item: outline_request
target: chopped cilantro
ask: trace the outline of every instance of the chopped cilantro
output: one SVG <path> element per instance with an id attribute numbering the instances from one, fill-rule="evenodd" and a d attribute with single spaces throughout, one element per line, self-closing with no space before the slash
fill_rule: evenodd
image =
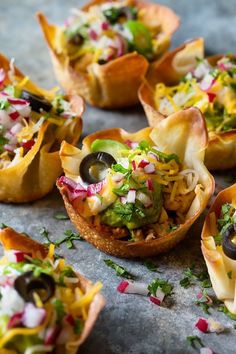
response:
<path id="1" fill-rule="evenodd" d="M 185 288 L 189 288 L 191 286 L 191 282 L 189 277 L 184 277 L 184 278 L 179 281 L 181 282 L 179 282 L 182 287 Z"/>
<path id="2" fill-rule="evenodd" d="M 1 134 L 0 137 L 0 152 L 1 154 L 4 150 L 4 145 L 8 143 L 9 140 L 3 136 Z M 0 108 L 1 110 L 1 106 Z"/>
<path id="3" fill-rule="evenodd" d="M 230 272 L 227 272 L 227 275 L 229 279 L 232 279 L 232 271 L 228 271 Z"/>
<path id="4" fill-rule="evenodd" d="M 83 323 L 81 319 L 77 318 L 75 319 L 74 332 L 76 334 L 80 334 L 82 331 L 83 327 Z"/>
<path id="5" fill-rule="evenodd" d="M 196 348 L 196 345 L 200 345 L 202 347 L 204 346 L 201 340 L 198 336 L 189 336 L 187 337 L 186 338 L 187 342 L 194 348 Z"/>
<path id="6" fill-rule="evenodd" d="M 203 288 L 207 288 L 211 287 L 211 283 L 207 271 L 199 272 L 198 273 L 195 269 L 195 265 L 192 265 L 192 266 L 186 269 L 185 269 L 183 273 L 185 277 L 181 280 L 180 281 L 180 285 L 185 288 L 187 288 L 195 283 L 195 281 L 199 281 L 201 285 Z"/>
<path id="7" fill-rule="evenodd" d="M 68 215 L 62 213 L 58 213 L 54 215 L 54 218 L 57 220 L 68 220 L 69 219 Z"/>
<path id="8" fill-rule="evenodd" d="M 42 236 L 47 240 L 47 244 L 48 244 L 52 243 L 49 237 L 49 231 L 44 227 L 39 231 Z"/>
<path id="9" fill-rule="evenodd" d="M 109 267 L 115 270 L 116 271 L 116 275 L 123 278 L 130 279 L 135 279 L 135 276 L 130 273 L 123 267 L 117 264 L 111 260 L 109 259 L 103 259 L 104 263 Z"/>
<path id="10" fill-rule="evenodd" d="M 158 278 L 156 278 L 148 285 L 148 289 L 151 295 L 156 296 L 156 293 L 159 288 L 165 295 L 170 295 L 172 294 L 173 286 L 166 280 Z"/>
<path id="11" fill-rule="evenodd" d="M 222 305 L 218 306 L 218 310 L 219 312 L 223 312 L 227 316 L 233 320 L 236 321 L 236 315 L 230 312 L 224 304 L 220 304 Z"/>
<path id="12" fill-rule="evenodd" d="M 64 236 L 61 240 L 57 240 L 55 243 L 55 246 L 58 247 L 65 242 L 68 249 L 72 249 L 75 248 L 74 245 L 73 241 L 78 240 L 83 240 L 80 234 L 78 233 L 76 233 L 69 229 L 68 229 L 64 232 L 65 238 Z"/>
<path id="13" fill-rule="evenodd" d="M 119 172 L 125 174 L 129 172 L 133 172 L 132 171 L 124 167 L 120 164 L 115 164 L 111 166 L 113 167 L 112 168 L 115 172 Z"/>
<path id="14" fill-rule="evenodd" d="M 153 272 L 157 272 L 157 267 L 155 263 L 151 260 L 147 260 L 149 259 L 145 260 L 143 263 L 145 267 L 146 266 L 147 269 Z"/>
<path id="15" fill-rule="evenodd" d="M 127 183 L 124 184 L 120 187 L 119 188 L 115 188 L 112 190 L 114 194 L 118 195 L 119 196 L 123 196 L 127 194 L 130 189 L 130 185 Z"/>
<path id="16" fill-rule="evenodd" d="M 52 301 L 52 303 L 55 309 L 57 317 L 57 323 L 60 323 L 65 315 L 65 313 L 64 306 L 61 300 L 57 299 L 56 299 Z"/>
<path id="17" fill-rule="evenodd" d="M 4 229 L 8 227 L 6 224 L 2 223 L 1 222 L 0 229 Z"/>

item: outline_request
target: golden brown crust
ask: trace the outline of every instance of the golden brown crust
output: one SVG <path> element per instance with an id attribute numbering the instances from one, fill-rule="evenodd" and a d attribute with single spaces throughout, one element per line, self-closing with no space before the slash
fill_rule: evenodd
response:
<path id="1" fill-rule="evenodd" d="M 42 259 L 46 257 L 48 252 L 47 248 L 43 245 L 36 241 L 24 235 L 17 232 L 13 229 L 8 227 L 0 231 L 0 240 L 5 250 L 17 250 L 28 253 L 31 253 L 34 258 L 38 258 Z M 56 353 L 61 354 L 76 354 L 79 348 L 89 335 L 96 321 L 98 316 L 105 304 L 105 300 L 102 295 L 98 293 L 94 297 L 89 307 L 88 316 L 82 331 L 78 340 L 72 343 L 71 343 L 70 347 L 66 349 L 63 347 L 56 350 Z M 92 284 L 90 281 L 80 274 L 76 273 L 83 291 L 87 291 L 91 288 Z M 8 354 L 7 350 L 5 354 Z M 11 354 L 11 352 L 8 353 Z"/>
<path id="2" fill-rule="evenodd" d="M 69 59 L 62 55 L 58 55 L 55 48 L 54 42 L 57 30 L 57 27 L 49 24 L 46 18 L 42 13 L 38 13 L 37 17 L 41 26 L 46 41 L 50 49 L 54 70 L 58 80 L 67 93 L 74 92 L 82 95 L 87 102 L 92 105 L 103 108 L 118 108 L 130 106 L 138 104 L 138 97 L 137 95 L 138 89 L 147 71 L 149 63 L 143 56 L 136 53 L 127 54 L 104 65 L 100 65 L 96 63 L 90 64 L 87 70 L 83 71 L 74 67 L 69 63 Z M 163 31 L 167 36 L 171 36 L 177 29 L 179 25 L 179 19 L 175 13 L 170 9 L 164 6 L 136 0 L 135 3 L 138 7 L 145 8 L 147 15 L 146 21 L 154 18 L 154 13 L 156 19 L 163 27 Z M 93 5 L 107 2 L 107 0 L 96 0 L 90 2 L 81 9 L 86 10 Z M 168 49 L 163 47 L 163 51 Z"/>
<path id="3" fill-rule="evenodd" d="M 76 95 L 70 95 L 68 98 L 72 105 L 72 110 L 76 113 L 76 117 L 70 125 L 59 127 L 53 130 L 53 124 L 47 121 L 43 123 L 39 131 L 35 144 L 31 149 L 18 163 L 11 167 L 0 169 L 0 201 L 7 202 L 19 203 L 32 201 L 41 198 L 51 191 L 55 183 L 56 179 L 62 172 L 61 165 L 58 152 L 61 141 L 65 140 L 73 144 L 77 142 L 80 136 L 82 128 L 82 123 L 81 116 L 84 110 L 84 106 L 83 99 Z M 27 90 L 36 94 L 42 91 L 34 83 L 28 80 L 24 87 Z M 0 53 L 0 67 L 3 67 L 7 72 L 9 69 L 9 60 Z M 24 75 L 15 67 L 15 72 L 18 79 L 23 79 Z"/>
<path id="4" fill-rule="evenodd" d="M 236 294 L 235 289 L 236 261 L 229 259 L 224 253 L 221 246 L 216 246 L 213 236 L 217 235 L 215 230 L 216 226 L 216 221 L 220 216 L 221 208 L 223 204 L 232 202 L 236 197 L 236 184 L 222 191 L 218 194 L 207 215 L 204 224 L 201 237 L 202 238 L 201 247 L 202 251 L 208 270 L 212 285 L 218 299 L 223 300 L 230 312 L 236 314 L 236 308 L 235 304 Z M 231 280 L 227 274 L 232 271 L 232 274 Z"/>
<path id="5" fill-rule="evenodd" d="M 204 155 L 204 151 L 207 145 L 207 134 L 204 120 L 199 110 L 195 108 L 191 108 L 175 114 L 171 116 L 169 120 L 163 120 L 158 129 L 146 128 L 134 134 L 130 134 L 121 129 L 116 128 L 103 131 L 97 132 L 86 137 L 83 142 L 83 149 L 84 153 L 66 143 L 62 143 L 60 154 L 63 168 L 67 176 L 73 178 L 78 174 L 80 162 L 82 158 L 89 150 L 91 143 L 96 139 L 102 138 L 113 139 L 123 142 L 128 139 L 138 142 L 142 140 L 151 140 L 163 151 L 173 152 L 178 154 L 181 160 L 187 167 L 195 169 L 200 174 L 200 182 L 204 187 L 204 191 L 199 188 L 195 190 L 196 195 L 187 213 L 185 222 L 180 225 L 178 229 L 164 236 L 154 240 L 135 242 L 121 241 L 108 236 L 97 230 L 86 220 L 82 217 L 69 201 L 65 188 L 57 184 L 64 201 L 66 208 L 71 220 L 84 238 L 89 242 L 99 249 L 115 256 L 128 258 L 141 257 L 149 257 L 166 252 L 175 247 L 177 243 L 181 241 L 190 227 L 205 208 L 210 197 L 214 190 L 214 182 L 213 178 L 206 169 L 203 163 Z"/>
<path id="6" fill-rule="evenodd" d="M 178 84 L 181 77 L 194 67 L 194 63 L 197 53 L 203 54 L 201 48 L 204 44 L 202 38 L 198 38 L 184 44 L 172 51 L 166 54 L 157 62 L 150 66 L 145 82 L 142 84 L 139 90 L 139 99 L 142 104 L 150 126 L 157 126 L 161 120 L 167 118 L 155 108 L 154 96 L 155 85 L 162 81 L 165 85 L 170 86 Z M 209 140 L 209 144 L 206 153 L 205 165 L 211 170 L 222 170 L 232 168 L 236 166 L 236 128 L 229 131 L 211 134 Z M 206 58 L 213 67 L 216 63 L 223 55 L 216 55 Z M 193 44 L 192 53 L 184 53 L 184 50 L 189 44 Z M 180 55 L 181 52 L 185 55 Z"/>

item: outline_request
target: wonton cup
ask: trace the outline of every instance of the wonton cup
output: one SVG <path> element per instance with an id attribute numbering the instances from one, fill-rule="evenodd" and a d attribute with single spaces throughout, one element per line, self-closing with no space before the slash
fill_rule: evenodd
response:
<path id="1" fill-rule="evenodd" d="M 29 238 L 24 235 L 17 232 L 13 229 L 8 227 L 0 231 L 0 241 L 6 251 L 12 250 L 23 251 L 21 252 L 32 254 L 32 257 L 36 259 L 43 259 L 47 256 L 48 252 L 47 248 L 42 244 L 41 244 L 36 241 Z M 88 316 L 84 325 L 82 332 L 78 336 L 78 340 L 72 343 L 70 347 L 61 346 L 56 349 L 55 353 L 60 354 L 76 354 L 79 348 L 89 335 L 96 321 L 98 316 L 105 304 L 105 300 L 101 294 L 97 293 L 94 297 L 89 306 Z M 76 273 L 82 290 L 88 292 L 92 285 L 90 281 L 80 274 Z M 18 354 L 14 351 L 11 351 L 7 349 L 0 349 L 0 353 Z"/>
<path id="2" fill-rule="evenodd" d="M 226 203 L 232 203 L 232 201 L 236 196 L 236 183 L 230 187 L 220 192 L 217 196 L 206 217 L 201 236 L 202 238 L 201 246 L 203 255 L 206 263 L 213 288 L 218 299 L 224 302 L 226 306 L 231 313 L 236 314 L 236 286 L 235 288 L 236 261 L 226 256 L 222 250 L 222 246 L 216 246 L 214 238 L 217 226 L 211 217 L 211 215 L 214 211 L 216 218 L 220 218 L 221 206 Z M 227 273 L 232 272 L 231 280 Z"/>
<path id="3" fill-rule="evenodd" d="M 46 18 L 42 13 L 38 13 L 38 19 L 50 50 L 53 65 L 56 76 L 62 87 L 69 93 L 73 92 L 81 95 L 90 104 L 102 108 L 121 108 L 138 104 L 138 89 L 147 71 L 149 64 L 146 58 L 136 52 L 126 54 L 103 65 L 96 63 L 91 64 L 84 70 L 74 68 L 69 61 L 69 58 L 62 54 L 58 54 L 55 47 L 55 38 L 59 27 L 55 25 L 49 24 Z M 167 7 L 157 4 L 147 3 L 139 0 L 135 0 L 134 3 L 137 7 L 147 9 L 145 20 L 147 23 L 151 20 L 155 19 L 162 27 L 163 33 L 168 39 L 160 48 L 159 56 L 169 48 L 171 36 L 177 29 L 179 25 L 179 19 L 175 13 Z M 85 11 L 91 6 L 108 2 L 107 0 L 93 0 L 81 9 Z M 117 0 L 112 1 L 117 3 Z"/>
<path id="4" fill-rule="evenodd" d="M 18 163 L 11 167 L 0 169 L 0 201 L 18 203 L 32 201 L 41 198 L 51 191 L 55 183 L 57 177 L 61 174 L 62 170 L 59 155 L 59 150 L 62 139 L 74 144 L 77 142 L 80 136 L 82 128 L 82 123 L 81 116 L 84 110 L 84 105 L 82 97 L 72 95 L 67 97 L 71 103 L 73 111 L 77 117 L 68 125 L 56 126 L 47 120 L 42 124 L 34 145 Z M 38 95 L 43 96 L 49 100 L 54 99 L 54 92 L 41 89 L 29 80 L 24 84 L 23 88 L 32 93 Z M 0 54 L 0 67 L 8 72 L 10 68 L 10 63 L 8 59 Z M 15 66 L 15 75 L 18 81 L 22 80 L 25 76 Z M 9 77 L 8 82 L 10 83 Z"/>
<path id="5" fill-rule="evenodd" d="M 160 121 L 167 117 L 163 115 L 155 108 L 154 94 L 156 83 L 163 83 L 168 86 L 173 86 L 178 84 L 180 79 L 195 67 L 196 63 L 196 58 L 204 58 L 204 42 L 202 38 L 198 38 L 184 44 L 163 56 L 160 60 L 152 65 L 147 75 L 146 81 L 142 84 L 139 90 L 139 97 L 144 109 L 150 126 L 156 127 Z M 236 166 L 236 129 L 232 129 L 227 131 L 218 133 L 214 132 L 210 134 L 208 147 L 206 151 L 205 164 L 209 170 L 222 170 L 232 168 Z M 219 59 L 223 57 L 223 55 L 215 55 L 207 58 L 209 63 L 214 66 Z"/>
<path id="6" fill-rule="evenodd" d="M 143 140 L 153 141 L 160 151 L 177 154 L 186 167 L 198 171 L 200 178 L 200 182 L 205 189 L 195 188 L 195 197 L 186 215 L 184 223 L 179 225 L 177 229 L 162 237 L 153 240 L 134 242 L 115 240 L 95 230 L 76 210 L 70 202 L 65 188 L 57 184 L 65 203 L 66 208 L 71 220 L 80 232 L 83 238 L 99 249 L 105 252 L 116 256 L 128 258 L 139 257 L 148 257 L 163 253 L 168 251 L 177 245 L 184 237 L 190 227 L 202 212 L 205 208 L 214 190 L 214 180 L 203 163 L 205 150 L 208 142 L 207 133 L 204 120 L 199 110 L 195 108 L 190 108 L 174 114 L 167 120 L 161 121 L 158 129 L 149 127 L 134 133 L 130 133 L 118 128 L 101 131 L 90 135 L 83 140 L 83 149 L 80 150 L 64 142 L 62 144 L 60 154 L 63 168 L 66 176 L 72 178 L 78 175 L 79 166 L 83 157 L 89 153 L 92 142 L 97 139 L 113 139 L 120 142 L 124 142 L 128 140 L 139 142 Z"/>

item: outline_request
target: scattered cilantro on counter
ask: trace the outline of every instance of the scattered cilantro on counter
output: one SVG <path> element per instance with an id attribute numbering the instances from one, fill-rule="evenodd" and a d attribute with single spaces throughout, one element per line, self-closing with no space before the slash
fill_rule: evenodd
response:
<path id="1" fill-rule="evenodd" d="M 151 260 L 148 259 L 144 261 L 143 264 L 147 269 L 153 272 L 157 272 L 157 267 L 155 263 Z"/>
<path id="2" fill-rule="evenodd" d="M 201 345 L 199 346 L 203 347 L 203 344 L 201 340 L 198 336 L 187 336 L 186 339 L 189 344 L 194 348 L 196 348 L 196 344 Z"/>
<path id="3" fill-rule="evenodd" d="M 58 213 L 54 215 L 54 218 L 57 220 L 68 220 L 69 219 L 68 215 L 62 213 Z"/>
<path id="4" fill-rule="evenodd" d="M 159 288 L 165 295 L 170 295 L 172 294 L 173 286 L 166 280 L 158 278 L 156 278 L 148 285 L 148 289 L 151 295 L 156 296 L 156 293 Z"/>
<path id="5" fill-rule="evenodd" d="M 130 279 L 135 279 L 135 276 L 133 275 L 129 272 L 123 267 L 117 264 L 111 260 L 109 259 L 103 259 L 104 263 L 109 267 L 115 270 L 116 271 L 116 275 L 123 278 Z"/>

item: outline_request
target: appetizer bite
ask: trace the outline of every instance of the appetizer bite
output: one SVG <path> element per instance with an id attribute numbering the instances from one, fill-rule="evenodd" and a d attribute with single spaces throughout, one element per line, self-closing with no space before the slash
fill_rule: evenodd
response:
<path id="1" fill-rule="evenodd" d="M 50 25 L 42 12 L 37 15 L 51 53 L 55 73 L 58 80 L 66 92 L 75 92 L 83 96 L 87 102 L 94 106 L 106 108 L 118 108 L 138 104 L 138 97 L 137 92 L 142 80 L 146 73 L 149 63 L 160 57 L 169 47 L 171 36 L 179 26 L 179 19 L 173 11 L 167 7 L 138 0 L 109 1 L 105 0 L 94 0 L 80 9 L 74 9 L 71 17 L 66 21 L 64 26 Z"/>
<path id="2" fill-rule="evenodd" d="M 224 190 L 219 193 L 210 209 L 205 221 L 202 233 L 202 252 L 205 259 L 212 285 L 218 299 L 223 301 L 230 312 L 236 315 L 236 296 L 235 289 L 236 267 L 236 197 L 236 183 L 230 187 Z"/>
<path id="3" fill-rule="evenodd" d="M 40 88 L 30 81 L 28 77 L 23 75 L 6 57 L 0 54 L 0 201 L 18 203 L 31 201 L 42 197 L 51 191 L 55 183 L 56 179 L 62 172 L 58 150 L 63 139 L 74 145 L 79 139 L 82 127 L 82 122 L 81 117 L 84 107 L 83 101 L 81 97 L 74 95 L 66 97 L 60 94 L 56 94 L 55 90 L 47 91 Z"/>
<path id="4" fill-rule="evenodd" d="M 121 257 L 147 257 L 167 251 L 175 246 L 184 236 L 189 228 L 204 209 L 214 189 L 214 180 L 207 170 L 203 163 L 205 149 L 207 145 L 207 133 L 204 120 L 199 110 L 194 108 L 175 113 L 167 120 L 163 120 L 157 129 L 147 128 L 132 134 L 117 128 L 98 132 L 85 137 L 81 150 L 63 141 L 60 151 L 60 155 L 65 175 L 58 179 L 57 185 L 63 197 L 69 216 L 83 237 L 102 251 Z"/>
<path id="5" fill-rule="evenodd" d="M 210 170 L 232 168 L 236 166 L 236 108 L 235 104 L 236 100 L 236 63 L 235 56 L 229 55 L 218 55 L 204 58 L 204 40 L 200 38 L 189 42 L 181 46 L 175 50 L 167 54 L 151 68 L 146 81 L 141 87 L 139 92 L 139 96 L 145 110 L 150 126 L 156 126 L 159 121 L 184 108 L 192 106 L 197 107 L 201 110 L 205 117 L 210 139 L 208 148 L 206 152 L 206 165 Z"/>
<path id="6" fill-rule="evenodd" d="M 40 353 L 51 352 L 65 354 L 76 354 L 79 347 L 85 340 L 89 334 L 98 316 L 104 305 L 104 298 L 98 293 L 103 285 L 99 282 L 94 285 L 78 273 L 61 258 L 54 258 L 54 245 L 48 248 L 8 227 L 0 231 L 0 240 L 4 248 L 4 255 L 0 262 L 0 352 L 13 354 Z"/>

